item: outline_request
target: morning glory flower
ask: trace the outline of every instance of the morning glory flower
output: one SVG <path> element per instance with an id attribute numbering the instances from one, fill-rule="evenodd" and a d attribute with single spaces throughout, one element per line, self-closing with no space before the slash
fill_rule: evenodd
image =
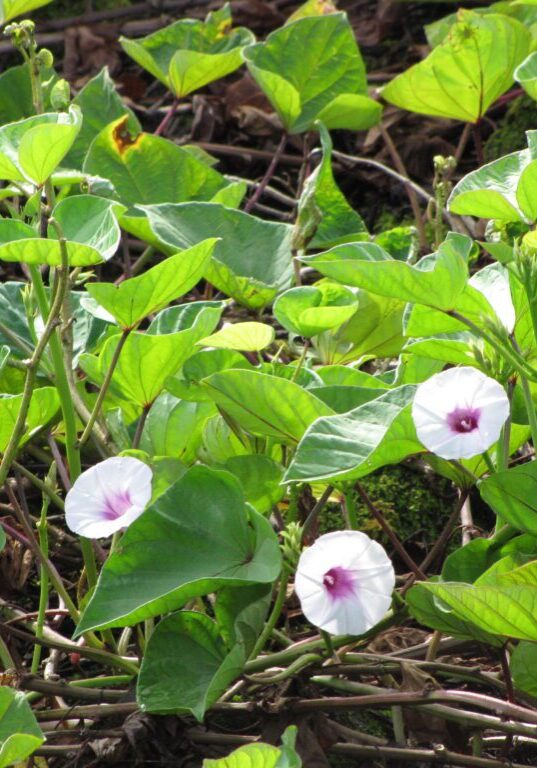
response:
<path id="1" fill-rule="evenodd" d="M 295 579 L 295 591 L 300 601 L 304 615 L 313 625 L 331 634 L 342 634 L 361 635 L 379 622 L 390 606 L 395 577 L 393 566 L 383 547 L 360 531 L 337 531 L 320 536 L 312 546 L 304 550 L 300 556 Z"/>
<path id="2" fill-rule="evenodd" d="M 469 284 L 478 291 L 485 297 L 500 321 L 506 329 L 508 333 L 512 333 L 514 329 L 516 321 L 516 313 L 511 294 L 509 279 L 507 270 L 500 265 L 494 264 L 478 272 L 469 280 Z M 485 272 L 487 277 L 484 279 Z"/>
<path id="3" fill-rule="evenodd" d="M 418 386 L 412 408 L 412 414 L 418 438 L 429 451 L 445 459 L 461 459 L 473 457 L 487 450 L 498 440 L 502 428 L 509 415 L 509 401 L 504 389 L 498 382 L 472 367 L 460 367 L 446 370 L 433 376 Z"/>
<path id="4" fill-rule="evenodd" d="M 152 495 L 152 471 L 143 461 L 130 457 L 112 457 L 97 464 L 80 475 L 67 495 L 65 503 L 66 523 L 73 532 L 88 538 L 103 538 L 127 527 L 142 514 Z"/>

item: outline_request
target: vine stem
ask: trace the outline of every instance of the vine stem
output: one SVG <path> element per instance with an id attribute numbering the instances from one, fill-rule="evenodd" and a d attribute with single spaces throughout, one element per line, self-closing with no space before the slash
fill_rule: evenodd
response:
<path id="1" fill-rule="evenodd" d="M 267 170 L 259 185 L 245 205 L 244 211 L 248 213 L 252 210 L 263 194 L 266 187 L 270 181 L 277 167 L 286 146 L 288 135 L 286 131 L 284 131 Z"/>
<path id="2" fill-rule="evenodd" d="M 64 357 L 61 337 L 58 329 L 60 315 L 64 307 L 69 287 L 69 267 L 66 240 L 58 223 L 54 218 L 47 219 L 47 214 L 54 209 L 55 201 L 55 190 L 50 177 L 43 185 L 48 208 L 41 207 L 41 236 L 46 237 L 49 223 L 55 229 L 60 246 L 61 266 L 58 270 L 61 278 L 61 292 L 59 306 L 53 305 L 50 310 L 41 273 L 37 265 L 29 265 L 30 274 L 41 316 L 47 321 L 43 335 L 39 341 L 36 351 L 40 346 L 49 326 L 51 327 L 39 356 L 38 362 L 49 342 L 55 377 L 55 383 L 60 402 L 65 430 L 65 441 L 71 481 L 75 481 L 82 472 L 80 455 L 77 445 L 77 429 L 76 414 Z M 43 91 L 40 76 L 40 67 L 33 47 L 29 53 L 20 48 L 22 55 L 29 62 L 29 67 L 34 107 L 36 114 L 42 114 L 44 110 Z M 89 590 L 93 588 L 97 581 L 97 570 L 92 541 L 80 536 L 80 542 Z M 0 486 L 4 484 L 10 464 L 3 468 L 5 453 L 0 468 Z M 37 371 L 34 370 L 26 408 L 28 410 Z M 9 458 L 9 462 L 15 457 L 16 447 Z M 20 435 L 17 440 L 17 446 L 20 439 Z"/>
<path id="3" fill-rule="evenodd" d="M 174 117 L 176 113 L 177 109 L 179 105 L 179 99 L 175 98 L 171 106 L 168 110 L 156 129 L 154 133 L 155 136 L 164 136 L 167 129 Z"/>
<path id="4" fill-rule="evenodd" d="M 35 386 L 39 362 L 60 321 L 59 317 L 67 284 L 66 255 L 65 241 L 62 250 L 62 265 L 58 268 L 56 281 L 51 309 L 43 333 L 36 346 L 32 356 L 27 363 L 27 369 L 20 408 L 7 446 L 4 452 L 0 466 L 0 487 L 4 485 L 23 436 L 31 400 Z"/>
<path id="5" fill-rule="evenodd" d="M 30 549 L 45 570 L 56 591 L 63 601 L 73 620 L 76 624 L 79 619 L 79 613 L 64 585 L 62 580 L 56 569 L 52 563 L 41 549 L 32 529 L 9 483 L 5 484 L 6 491 L 17 518 L 26 536 Z"/>
<path id="6" fill-rule="evenodd" d="M 35 633 L 37 638 L 41 639 L 42 637 L 49 597 L 49 576 L 46 568 L 43 562 L 40 565 L 40 592 L 38 610 Z M 43 555 L 43 557 L 48 559 L 49 555 L 47 516 L 50 500 L 49 496 L 43 494 L 40 518 L 37 524 L 38 538 L 39 548 Z M 36 674 L 39 668 L 42 647 L 36 643 L 33 652 L 31 666 L 31 673 Z M 52 464 L 47 478 L 51 484 L 53 484 L 55 475 L 55 464 Z"/>
<path id="7" fill-rule="evenodd" d="M 420 248 L 426 248 L 428 243 L 421 209 L 414 188 L 409 182 L 409 176 L 405 166 L 401 157 L 386 127 L 380 124 L 380 131 L 389 153 L 398 172 L 406 179 L 405 188 L 413 213 L 418 231 L 420 244 Z"/>
<path id="8" fill-rule="evenodd" d="M 306 519 L 303 526 L 301 536 L 301 542 L 304 543 L 307 539 L 312 528 L 315 524 L 319 515 L 327 502 L 334 489 L 333 485 L 328 485 L 319 500 L 318 500 Z"/>
<path id="9" fill-rule="evenodd" d="M 256 658 L 263 649 L 278 621 L 286 599 L 290 573 L 288 568 L 284 565 L 280 578 L 280 582 L 275 602 L 271 613 L 267 621 L 263 630 L 258 639 L 250 656 L 251 660 Z"/>
<path id="10" fill-rule="evenodd" d="M 310 341 L 306 338 L 304 341 L 303 349 L 294 370 L 293 374 L 291 378 L 291 382 L 295 382 L 297 379 L 300 372 L 303 367 L 307 357 L 307 353 L 310 345 Z"/>
<path id="11" fill-rule="evenodd" d="M 151 404 L 147 404 L 144 408 L 138 422 L 132 444 L 132 449 L 138 449 L 142 438 L 143 432 L 148 415 L 151 408 Z"/>
<path id="12" fill-rule="evenodd" d="M 73 483 L 82 472 L 80 453 L 77 447 L 77 432 L 76 415 L 64 361 L 61 340 L 56 326 L 54 333 L 50 337 L 50 348 L 55 374 L 55 380 L 61 407 L 65 430 L 65 442 L 70 478 Z M 93 588 L 97 581 L 97 568 L 92 544 L 90 540 L 80 536 L 80 541 L 89 589 Z M 48 312 L 48 303 L 45 290 L 40 271 L 35 265 L 30 265 L 30 271 L 39 309 L 43 318 L 52 315 L 52 309 Z M 67 290 L 68 272 L 68 260 L 65 239 L 60 236 L 60 246 L 62 254 L 62 261 L 65 265 L 64 273 Z M 62 311 L 63 299 L 58 311 Z M 58 324 L 58 317 L 56 317 L 56 325 Z M 50 223 L 55 223 L 51 218 Z"/>
<path id="13" fill-rule="evenodd" d="M 99 392 L 98 396 L 83 433 L 78 442 L 79 449 L 85 444 L 90 437 L 94 426 L 99 416 L 101 408 L 110 385 L 114 373 L 116 368 L 123 348 L 132 330 L 130 329 L 123 329 L 121 336 L 115 348 L 111 362 Z"/>

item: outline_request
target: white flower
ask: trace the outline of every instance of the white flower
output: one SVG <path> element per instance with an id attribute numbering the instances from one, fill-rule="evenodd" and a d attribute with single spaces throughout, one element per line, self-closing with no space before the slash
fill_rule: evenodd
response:
<path id="1" fill-rule="evenodd" d="M 65 509 L 67 526 L 74 532 L 88 538 L 104 538 L 128 526 L 141 515 L 150 499 L 152 492 L 152 471 L 144 462 L 131 457 L 113 457 L 103 461 L 82 473 L 66 496 Z"/>
<path id="2" fill-rule="evenodd" d="M 321 629 L 332 634 L 342 634 L 361 635 L 379 622 L 390 606 L 395 577 L 393 566 L 383 547 L 360 531 L 337 531 L 320 536 L 313 545 L 302 552 L 297 569 L 295 581 L 295 591 L 301 603 L 303 613 L 310 622 Z"/>
<path id="3" fill-rule="evenodd" d="M 502 386 L 497 382 L 476 369 L 469 367 L 459 367 L 444 371 L 433 376 L 418 387 L 412 407 L 412 414 L 418 438 L 429 451 L 445 459 L 460 459 L 473 457 L 484 452 L 498 440 L 502 428 L 509 415 L 509 400 Z"/>
<path id="4" fill-rule="evenodd" d="M 473 275 L 469 282 L 471 286 L 477 290 L 485 297 L 500 321 L 509 333 L 513 332 L 516 321 L 516 313 L 511 294 L 508 272 L 502 265 L 494 264 L 486 267 Z"/>

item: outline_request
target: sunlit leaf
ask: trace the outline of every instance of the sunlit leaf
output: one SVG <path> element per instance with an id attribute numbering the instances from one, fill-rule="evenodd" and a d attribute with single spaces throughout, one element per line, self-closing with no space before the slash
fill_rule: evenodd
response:
<path id="1" fill-rule="evenodd" d="M 45 738 L 37 722 L 24 693 L 3 685 L 0 689 L 0 768 L 5 768 L 12 765 L 24 762 L 44 742 Z"/>
<path id="2" fill-rule="evenodd" d="M 291 133 L 298 133 L 311 129 L 316 119 L 322 120 L 327 128 L 365 129 L 377 123 L 381 114 L 381 106 L 367 96 L 365 68 L 354 34 L 345 14 L 336 13 L 323 16 L 313 16 L 299 19 L 271 33 L 265 41 L 248 47 L 244 51 L 244 57 L 250 72 L 277 112 L 286 130 Z"/>
<path id="3" fill-rule="evenodd" d="M 222 9 L 208 16 L 205 22 L 191 19 L 183 19 L 144 38 L 133 40 L 122 37 L 120 43 L 127 54 L 170 89 L 176 97 L 181 98 L 211 82 L 229 74 L 241 66 L 242 62 L 241 52 L 243 48 L 253 42 L 255 38 L 251 32 L 244 28 L 232 29 L 229 4 Z"/>
<path id="4" fill-rule="evenodd" d="M 462 9 L 457 15 L 457 21 L 451 28 L 447 37 L 422 61 L 412 66 L 394 79 L 381 90 L 383 98 L 399 107 L 422 114 L 456 119 L 474 123 L 482 117 L 492 103 L 512 86 L 514 69 L 524 60 L 529 51 L 531 37 L 529 31 L 519 22 L 502 14 L 480 14 Z"/>
<path id="5" fill-rule="evenodd" d="M 188 292 L 202 277 L 210 260 L 217 241 L 213 239 L 207 239 L 199 244 L 166 259 L 140 275 L 123 281 L 118 285 L 111 283 L 87 283 L 87 292 L 115 318 L 124 329 L 136 327 L 144 318 L 161 310 L 174 300 Z"/>

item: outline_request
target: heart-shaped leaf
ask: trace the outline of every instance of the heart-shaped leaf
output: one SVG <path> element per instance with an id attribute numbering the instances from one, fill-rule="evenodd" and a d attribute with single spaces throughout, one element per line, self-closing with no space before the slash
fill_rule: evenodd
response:
<path id="1" fill-rule="evenodd" d="M 464 236 L 454 235 L 441 244 L 437 253 L 423 259 L 415 266 L 396 260 L 374 243 L 355 243 L 338 246 L 323 253 L 303 258 L 303 261 L 328 277 L 349 285 L 359 287 L 373 293 L 407 302 L 422 304 L 443 309 L 452 309 L 456 300 L 466 285 L 468 278 L 467 255 L 472 242 Z"/>
<path id="2" fill-rule="evenodd" d="M 205 22 L 191 19 L 183 19 L 144 38 L 132 40 L 122 37 L 120 43 L 127 54 L 169 88 L 177 98 L 181 98 L 211 82 L 227 75 L 239 68 L 242 63 L 241 53 L 243 48 L 253 42 L 255 38 L 249 30 L 242 28 L 232 29 L 230 5 L 226 4 L 221 10 L 209 14 Z"/>
<path id="3" fill-rule="evenodd" d="M 88 283 L 86 287 L 89 294 L 116 319 L 122 328 L 129 329 L 136 327 L 144 318 L 161 310 L 174 300 L 188 292 L 202 277 L 212 256 L 217 239 L 208 239 L 188 249 L 166 259 L 137 277 L 128 279 L 117 285 L 110 283 Z"/>
<path id="4" fill-rule="evenodd" d="M 118 549 L 108 559 L 101 573 L 97 587 L 86 608 L 77 629 L 77 636 L 96 627 L 124 626 L 180 608 L 192 597 L 213 592 L 224 586 L 273 582 L 280 572 L 281 559 L 277 538 L 269 522 L 245 505 L 242 490 L 238 480 L 228 473 L 196 465 L 162 495 L 127 530 Z"/>
<path id="5" fill-rule="evenodd" d="M 65 160 L 65 165 L 70 168 L 82 169 L 89 149 L 96 136 L 111 123 L 127 117 L 128 119 L 127 126 L 133 132 L 140 131 L 140 125 L 135 115 L 125 105 L 118 92 L 106 66 L 99 73 L 84 85 L 73 100 L 73 104 L 79 107 L 83 115 L 82 127 L 74 143 Z"/>
<path id="6" fill-rule="evenodd" d="M 353 316 L 358 307 L 358 299 L 352 291 L 339 284 L 326 281 L 314 286 L 308 286 L 292 288 L 280 295 L 274 305 L 273 312 L 279 323 L 290 332 L 295 333 L 306 338 L 310 338 L 328 330 L 339 327 Z"/>
<path id="7" fill-rule="evenodd" d="M 140 207 L 147 215 L 151 229 L 155 237 L 173 251 L 189 247 L 208 237 L 221 237 L 205 276 L 216 288 L 251 309 L 259 309 L 272 301 L 279 291 L 289 286 L 292 278 L 291 245 L 292 228 L 287 224 L 268 222 L 243 212 L 231 209 L 215 203 L 184 203 L 186 204 L 144 206 Z"/>
<path id="8" fill-rule="evenodd" d="M 44 742 L 45 738 L 23 693 L 3 685 L 0 689 L 0 768 L 5 768 L 12 765 L 22 763 Z"/>
<path id="9" fill-rule="evenodd" d="M 408 385 L 387 392 L 347 413 L 321 418 L 314 422 L 306 432 L 300 442 L 284 479 L 288 482 L 331 480 L 343 481 L 362 477 L 387 464 L 395 464 L 410 455 L 424 450 L 416 438 L 410 407 L 415 391 L 415 386 Z"/>
<path id="10" fill-rule="evenodd" d="M 265 42 L 247 47 L 243 52 L 248 69 L 275 109 L 287 131 L 294 134 L 312 129 L 317 118 L 329 128 L 365 129 L 377 123 L 381 114 L 381 106 L 368 97 L 365 68 L 354 34 L 345 14 L 338 13 L 299 19 L 270 34 Z"/>
<path id="11" fill-rule="evenodd" d="M 123 205 L 98 196 L 82 194 L 66 198 L 56 205 L 53 211 L 53 217 L 60 226 L 63 236 L 71 243 L 79 243 L 93 249 L 99 253 L 101 260 L 108 261 L 116 252 L 121 239 L 121 231 L 117 220 L 126 209 Z M 57 230 L 49 224 L 48 238 L 58 238 Z"/>
<path id="12" fill-rule="evenodd" d="M 252 434 L 275 438 L 281 442 L 290 443 L 298 442 L 306 430 L 315 419 L 332 413 L 331 409 L 312 394 L 290 380 L 254 371 L 244 370 L 228 370 L 210 376 L 202 382 L 208 393 L 217 405 L 234 419 L 243 429 Z"/>
<path id="13" fill-rule="evenodd" d="M 200 340 L 197 344 L 211 347 L 231 350 L 250 351 L 260 351 L 271 345 L 274 341 L 275 337 L 275 331 L 272 326 L 257 322 L 227 323 L 223 328 L 210 336 Z"/>
<path id="14" fill-rule="evenodd" d="M 475 123 L 484 115 L 490 105 L 512 85 L 514 70 L 528 54 L 531 38 L 529 31 L 519 21 L 502 14 L 479 14 L 471 11 L 461 10 L 447 37 L 422 61 L 414 65 L 398 76 L 382 89 L 383 98 L 401 108 L 422 114 L 458 119 L 463 121 Z"/>
<path id="15" fill-rule="evenodd" d="M 449 210 L 453 213 L 507 221 L 536 220 L 537 208 L 534 201 L 537 184 L 537 131 L 528 131 L 526 135 L 529 148 L 502 157 L 464 176 L 455 186 L 448 201 Z"/>
<path id="16" fill-rule="evenodd" d="M 336 183 L 332 169 L 332 142 L 329 132 L 321 122 L 317 122 L 316 126 L 319 131 L 322 148 L 322 159 L 319 165 L 305 181 L 298 205 L 296 228 L 301 232 L 305 247 L 314 249 L 329 248 L 342 243 L 368 239 L 367 228 L 362 218 L 349 204 Z"/>
<path id="17" fill-rule="evenodd" d="M 47 424 L 56 414 L 59 408 L 59 399 L 55 387 L 42 387 L 34 390 L 26 419 L 24 434 L 20 442 L 21 445 L 31 438 L 33 434 Z M 23 397 L 22 393 L 14 395 L 5 395 L 0 398 L 0 452 L 4 452 L 8 444 L 20 410 Z"/>

